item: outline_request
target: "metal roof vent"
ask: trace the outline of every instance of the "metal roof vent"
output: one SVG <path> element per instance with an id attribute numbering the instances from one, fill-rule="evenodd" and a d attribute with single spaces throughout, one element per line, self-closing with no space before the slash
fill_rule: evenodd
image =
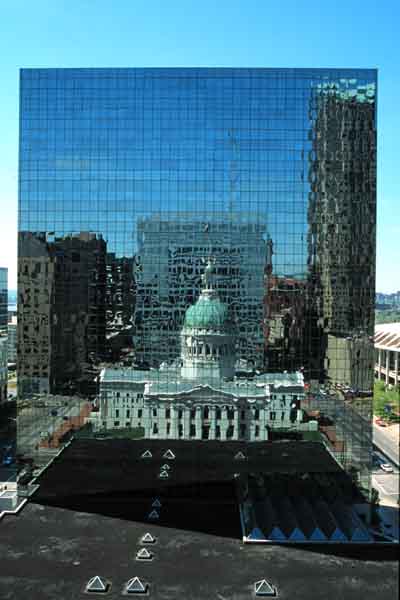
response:
<path id="1" fill-rule="evenodd" d="M 139 577 L 134 577 L 128 581 L 124 588 L 124 593 L 127 594 L 144 594 L 147 592 L 148 588 L 148 584 L 143 584 Z"/>
<path id="2" fill-rule="evenodd" d="M 175 454 L 169 449 L 163 454 L 163 458 L 166 458 L 170 460 L 175 459 Z"/>
<path id="3" fill-rule="evenodd" d="M 147 561 L 152 560 L 153 556 L 153 555 L 147 548 L 143 547 L 144 548 L 139 549 L 136 555 L 136 560 L 143 561 Z"/>
<path id="4" fill-rule="evenodd" d="M 140 540 L 142 544 L 153 544 L 156 542 L 156 538 L 153 536 L 148 532 L 142 536 L 141 540 Z"/>
<path id="5" fill-rule="evenodd" d="M 152 458 L 152 454 L 150 450 L 147 450 L 142 453 L 141 458 Z"/>
<path id="6" fill-rule="evenodd" d="M 85 592 L 90 593 L 105 593 L 109 590 L 110 586 L 109 582 L 108 582 L 100 577 L 101 576 L 96 575 L 90 579 L 85 588 Z"/>
<path id="7" fill-rule="evenodd" d="M 254 587 L 255 595 L 257 596 L 270 597 L 274 597 L 277 595 L 276 592 L 276 588 L 275 588 L 264 579 L 257 582 L 255 582 Z"/>

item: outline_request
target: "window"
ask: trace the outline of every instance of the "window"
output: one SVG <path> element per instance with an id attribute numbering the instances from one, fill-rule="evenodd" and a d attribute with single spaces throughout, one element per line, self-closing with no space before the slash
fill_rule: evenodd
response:
<path id="1" fill-rule="evenodd" d="M 115 412 L 115 417 L 118 418 L 119 416 L 119 409 L 116 409 Z"/>
<path id="2" fill-rule="evenodd" d="M 216 410 L 216 419 L 221 419 L 221 410 L 222 409 L 218 408 Z"/>
<path id="3" fill-rule="evenodd" d="M 255 428 L 255 437 L 259 437 L 259 433 L 260 429 L 258 425 L 256 425 Z"/>
<path id="4" fill-rule="evenodd" d="M 166 428 L 166 432 L 168 436 L 170 434 L 170 430 L 171 426 L 169 422 L 168 421 Z"/>
<path id="5" fill-rule="evenodd" d="M 183 411 L 184 410 L 180 409 L 178 411 L 178 419 L 182 419 L 183 417 Z"/>
<path id="6" fill-rule="evenodd" d="M 142 418 L 142 409 L 138 409 L 138 418 Z"/>
<path id="7" fill-rule="evenodd" d="M 195 437 L 196 431 L 195 425 L 193 424 L 191 424 L 190 427 L 190 437 Z"/>
<path id="8" fill-rule="evenodd" d="M 155 408 L 153 408 L 153 413 L 152 413 L 155 418 L 157 415 L 157 409 Z"/>
<path id="9" fill-rule="evenodd" d="M 244 420 L 245 420 L 246 417 L 245 410 L 241 410 L 241 419 Z"/>
<path id="10" fill-rule="evenodd" d="M 286 412 L 282 411 L 281 416 L 281 417 L 282 422 L 285 418 L 285 413 Z"/>
<path id="11" fill-rule="evenodd" d="M 209 419 L 209 407 L 207 406 L 205 407 L 204 408 L 204 419 Z"/>
<path id="12" fill-rule="evenodd" d="M 158 426 L 155 422 L 153 425 L 153 434 L 158 434 Z"/>
<path id="13" fill-rule="evenodd" d="M 254 418 L 255 420 L 259 420 L 260 414 L 260 413 L 259 409 L 256 409 L 254 413 Z"/>
<path id="14" fill-rule="evenodd" d="M 126 418 L 130 418 L 130 410 L 128 410 L 130 409 L 126 410 Z"/>
<path id="15" fill-rule="evenodd" d="M 120 425 L 120 421 L 119 420 L 115 420 L 117 421 L 114 421 L 114 426 L 117 427 Z"/>
<path id="16" fill-rule="evenodd" d="M 270 420 L 272 421 L 276 419 L 276 412 L 272 411 L 271 413 L 270 411 Z"/>
<path id="17" fill-rule="evenodd" d="M 166 419 L 170 419 L 171 415 L 171 410 L 172 409 L 168 408 L 166 410 Z"/>

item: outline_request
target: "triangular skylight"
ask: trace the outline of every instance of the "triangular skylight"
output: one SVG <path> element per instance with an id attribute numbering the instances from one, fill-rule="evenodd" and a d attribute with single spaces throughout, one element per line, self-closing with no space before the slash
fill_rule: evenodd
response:
<path id="1" fill-rule="evenodd" d="M 169 473 L 165 470 L 164 470 L 160 472 L 159 477 L 159 478 L 164 479 L 169 477 Z"/>
<path id="2" fill-rule="evenodd" d="M 254 584 L 255 595 L 257 596 L 272 597 L 276 596 L 276 589 L 264 579 L 259 581 Z"/>
<path id="3" fill-rule="evenodd" d="M 306 538 L 303 532 L 299 527 L 295 527 L 291 533 L 289 537 L 289 540 L 294 541 L 304 541 L 307 539 Z"/>
<path id="4" fill-rule="evenodd" d="M 152 454 L 150 450 L 147 450 L 142 453 L 141 458 L 152 458 Z"/>
<path id="5" fill-rule="evenodd" d="M 279 541 L 282 541 L 287 539 L 286 537 L 280 528 L 276 526 L 274 526 L 268 536 L 268 539 Z"/>
<path id="6" fill-rule="evenodd" d="M 142 536 L 141 541 L 143 544 L 150 543 L 155 543 L 156 539 L 148 532 Z"/>
<path id="7" fill-rule="evenodd" d="M 254 527 L 247 537 L 248 540 L 265 540 L 265 537 L 261 530 L 257 527 Z"/>
<path id="8" fill-rule="evenodd" d="M 153 501 L 152 506 L 154 508 L 161 508 L 162 505 L 159 499 L 160 498 L 157 498 Z"/>
<path id="9" fill-rule="evenodd" d="M 171 459 L 175 459 L 175 454 L 169 449 L 163 454 L 163 458 Z"/>
<path id="10" fill-rule="evenodd" d="M 103 580 L 100 576 L 97 575 L 92 578 L 89 581 L 86 586 L 86 592 L 101 593 L 106 593 L 109 586 L 108 583 Z"/>
<path id="11" fill-rule="evenodd" d="M 326 541 L 327 538 L 326 537 L 319 527 L 316 527 L 313 531 L 311 535 L 309 537 L 310 540 L 315 541 Z"/>
<path id="12" fill-rule="evenodd" d="M 127 583 L 125 587 L 125 592 L 128 594 L 142 594 L 146 593 L 147 588 L 147 584 L 143 584 L 139 577 L 135 577 L 130 580 Z"/>
<path id="13" fill-rule="evenodd" d="M 157 519 L 159 518 L 159 514 L 155 509 L 151 511 L 148 516 L 149 519 Z"/>
<path id="14" fill-rule="evenodd" d="M 139 560 L 151 560 L 153 556 L 151 552 L 146 548 L 145 547 L 140 549 L 139 549 L 136 555 L 136 558 Z"/>
<path id="15" fill-rule="evenodd" d="M 160 469 L 163 470 L 170 470 L 171 468 L 172 467 L 168 464 L 163 464 L 165 465 L 162 465 Z"/>
<path id="16" fill-rule="evenodd" d="M 238 460 L 238 459 L 242 460 L 246 458 L 246 457 L 242 451 L 241 451 L 237 452 L 237 453 L 234 458 Z"/>

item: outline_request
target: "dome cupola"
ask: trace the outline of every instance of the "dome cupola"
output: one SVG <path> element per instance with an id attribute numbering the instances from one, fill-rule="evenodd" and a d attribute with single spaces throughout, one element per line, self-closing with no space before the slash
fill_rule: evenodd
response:
<path id="1" fill-rule="evenodd" d="M 214 287 L 213 282 L 215 275 L 213 265 L 209 260 L 202 278 L 203 288 L 197 302 L 186 311 L 181 338 L 182 377 L 189 379 L 212 379 L 218 377 L 232 378 L 234 374 L 235 354 L 233 329 L 227 305 L 221 301 Z"/>

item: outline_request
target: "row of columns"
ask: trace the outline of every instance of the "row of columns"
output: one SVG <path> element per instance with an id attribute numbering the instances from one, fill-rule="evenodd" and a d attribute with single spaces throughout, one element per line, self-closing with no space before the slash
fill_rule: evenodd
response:
<path id="1" fill-rule="evenodd" d="M 378 348 L 378 378 L 381 379 L 383 374 L 385 378 L 386 386 L 390 383 L 389 373 L 390 369 L 390 354 L 391 350 Z M 399 352 L 394 352 L 395 357 L 394 370 L 394 382 L 393 380 L 394 385 L 398 385 L 400 383 L 399 362 Z"/>
<path id="2" fill-rule="evenodd" d="M 145 436 L 150 438 L 191 439 L 202 440 L 203 427 L 206 421 L 209 426 L 208 440 L 226 440 L 228 427 L 233 426 L 233 435 L 228 439 L 239 440 L 240 430 L 239 407 L 219 407 L 210 405 L 209 408 L 209 419 L 204 419 L 202 406 L 195 407 L 195 416 L 193 420 L 191 417 L 191 408 L 170 406 L 170 417 L 168 420 L 170 424 L 170 429 L 167 433 L 167 426 L 166 407 L 157 406 L 157 417 L 152 416 L 153 407 L 148 406 L 144 406 L 144 422 Z M 251 439 L 264 440 L 268 439 L 268 434 L 266 426 L 266 410 L 260 410 L 260 418 L 258 421 L 248 420 L 245 425 L 249 427 L 249 433 L 245 436 Z M 217 424 L 216 411 L 218 407 L 221 411 L 221 418 L 219 419 L 220 435 L 217 439 L 216 430 Z M 180 438 L 178 429 L 179 425 L 183 425 L 183 434 Z M 233 410 L 233 419 L 228 419 L 228 410 Z M 191 426 L 193 423 L 195 427 L 195 435 L 191 437 Z M 179 419 L 178 414 L 179 409 L 183 411 L 182 419 Z M 155 423 L 158 429 L 158 433 L 153 433 L 153 427 Z M 255 435 L 257 425 L 259 427 L 258 436 Z"/>

